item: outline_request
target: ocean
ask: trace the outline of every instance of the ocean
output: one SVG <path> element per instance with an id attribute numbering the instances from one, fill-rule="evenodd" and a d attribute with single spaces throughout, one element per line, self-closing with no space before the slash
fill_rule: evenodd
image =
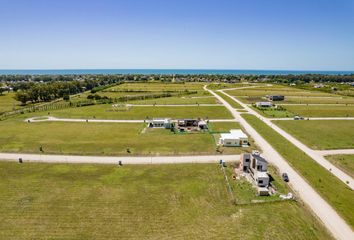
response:
<path id="1" fill-rule="evenodd" d="M 19 70 L 21 69 L 13 70 L 7 70 L 3 69 L 5 70 L 0 70 L 0 75 L 66 75 L 70 75 L 93 74 L 107 74 L 105 75 L 114 74 L 146 74 L 144 75 L 153 74 L 193 74 L 217 74 L 240 75 L 284 75 L 291 74 L 295 75 L 310 74 L 326 74 L 330 75 L 347 74 L 354 74 L 354 71 L 318 71 L 284 70 L 235 70 L 201 69 L 47 69 L 43 69 Z"/>

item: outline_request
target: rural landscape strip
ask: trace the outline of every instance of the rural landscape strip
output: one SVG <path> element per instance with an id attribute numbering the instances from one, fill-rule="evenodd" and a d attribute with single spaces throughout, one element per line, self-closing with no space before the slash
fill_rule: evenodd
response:
<path id="1" fill-rule="evenodd" d="M 276 125 L 269 119 L 262 116 L 252 109 L 235 98 L 226 93 L 223 93 L 228 96 L 241 105 L 251 113 L 255 116 L 259 118 L 262 122 L 270 127 L 279 134 L 293 144 L 298 147 L 312 159 L 329 171 L 344 183 L 349 185 L 348 186 L 353 190 L 354 188 L 354 182 L 353 178 L 334 165 L 328 161 L 322 156 L 317 154 L 314 150 L 311 149 L 291 135 Z"/>
<path id="2" fill-rule="evenodd" d="M 4 160 L 13 161 L 19 161 L 20 157 L 23 162 L 35 162 L 58 163 L 86 163 L 109 164 L 118 164 L 120 160 L 124 164 L 171 164 L 194 163 L 217 163 L 221 159 L 228 162 L 238 160 L 240 157 L 240 155 L 204 155 L 200 156 L 196 155 L 188 156 L 151 156 L 139 157 L 133 156 L 119 157 L 97 156 L 86 156 L 64 155 L 33 154 L 19 153 L 0 153 L 0 159 Z"/>
<path id="3" fill-rule="evenodd" d="M 260 120 L 255 116 L 248 114 L 246 114 L 241 116 L 254 127 L 258 133 L 262 135 L 289 163 L 297 171 L 317 190 L 346 220 L 352 228 L 354 225 L 354 214 L 352 206 L 352 202 L 354 198 L 354 192 L 337 178 L 314 161 L 302 151 Z"/>
<path id="4" fill-rule="evenodd" d="M 263 155 L 282 172 L 287 172 L 291 179 L 291 183 L 290 184 L 294 190 L 298 193 L 300 197 L 313 212 L 324 224 L 336 239 L 352 239 L 354 236 L 352 229 L 352 224 L 348 225 L 341 216 L 339 216 L 332 206 L 328 204 L 310 184 L 296 171 L 292 167 L 250 124 L 239 115 L 236 110 L 221 97 L 209 89 L 208 91 L 219 99 L 240 122 L 247 131 L 260 146 L 263 151 Z M 347 217 L 352 218 L 352 214 L 344 213 Z M 329 179 L 334 179 L 339 182 L 332 174 Z M 323 170 L 319 165 L 312 161 L 315 165 Z M 345 188 L 348 191 L 352 194 L 352 190 Z M 309 169 L 312 173 L 316 173 L 316 169 L 314 172 Z M 273 142 L 272 138 L 269 142 Z M 349 213 L 351 210 L 349 206 Z M 207 90 L 207 87 L 203 87 Z"/>

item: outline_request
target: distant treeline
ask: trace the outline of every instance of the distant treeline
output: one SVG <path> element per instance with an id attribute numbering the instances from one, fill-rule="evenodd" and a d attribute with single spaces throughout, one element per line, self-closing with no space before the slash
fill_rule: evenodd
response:
<path id="1" fill-rule="evenodd" d="M 74 80 L 79 81 L 93 81 L 98 82 L 98 86 L 102 86 L 119 82 L 129 81 L 130 82 L 136 81 L 143 82 L 148 81 L 177 82 L 181 83 L 186 82 L 227 82 L 252 81 L 279 82 L 284 83 L 301 82 L 305 83 L 312 82 L 354 82 L 354 74 L 342 75 L 309 74 L 297 75 L 243 75 L 221 74 L 200 74 L 184 75 L 180 74 L 172 75 L 161 75 L 153 74 L 149 75 L 135 74 L 125 74 L 103 75 L 95 75 L 88 74 L 84 75 L 0 75 L 0 82 L 11 84 L 18 82 L 53 82 L 51 81 L 69 82 Z"/>

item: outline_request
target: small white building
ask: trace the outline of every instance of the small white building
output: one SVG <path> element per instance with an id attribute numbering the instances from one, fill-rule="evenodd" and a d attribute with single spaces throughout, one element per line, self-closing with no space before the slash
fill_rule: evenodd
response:
<path id="1" fill-rule="evenodd" d="M 229 133 L 221 134 L 219 141 L 219 144 L 225 146 L 225 147 L 242 146 L 248 146 L 248 137 L 242 130 L 238 129 L 233 129 L 229 131 L 231 132 Z"/>
<path id="2" fill-rule="evenodd" d="M 256 107 L 271 107 L 274 105 L 270 102 L 256 102 Z"/>
<path id="3" fill-rule="evenodd" d="M 164 128 L 168 129 L 171 128 L 171 119 L 165 118 L 157 118 L 153 119 L 150 123 L 149 121 L 148 127 L 153 128 Z"/>

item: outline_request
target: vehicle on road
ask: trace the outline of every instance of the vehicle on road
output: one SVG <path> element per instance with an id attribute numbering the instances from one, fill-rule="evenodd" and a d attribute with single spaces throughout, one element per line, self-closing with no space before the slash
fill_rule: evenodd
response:
<path id="1" fill-rule="evenodd" d="M 282 174 L 282 178 L 285 182 L 289 182 L 289 178 L 287 174 L 288 173 L 284 173 Z"/>

